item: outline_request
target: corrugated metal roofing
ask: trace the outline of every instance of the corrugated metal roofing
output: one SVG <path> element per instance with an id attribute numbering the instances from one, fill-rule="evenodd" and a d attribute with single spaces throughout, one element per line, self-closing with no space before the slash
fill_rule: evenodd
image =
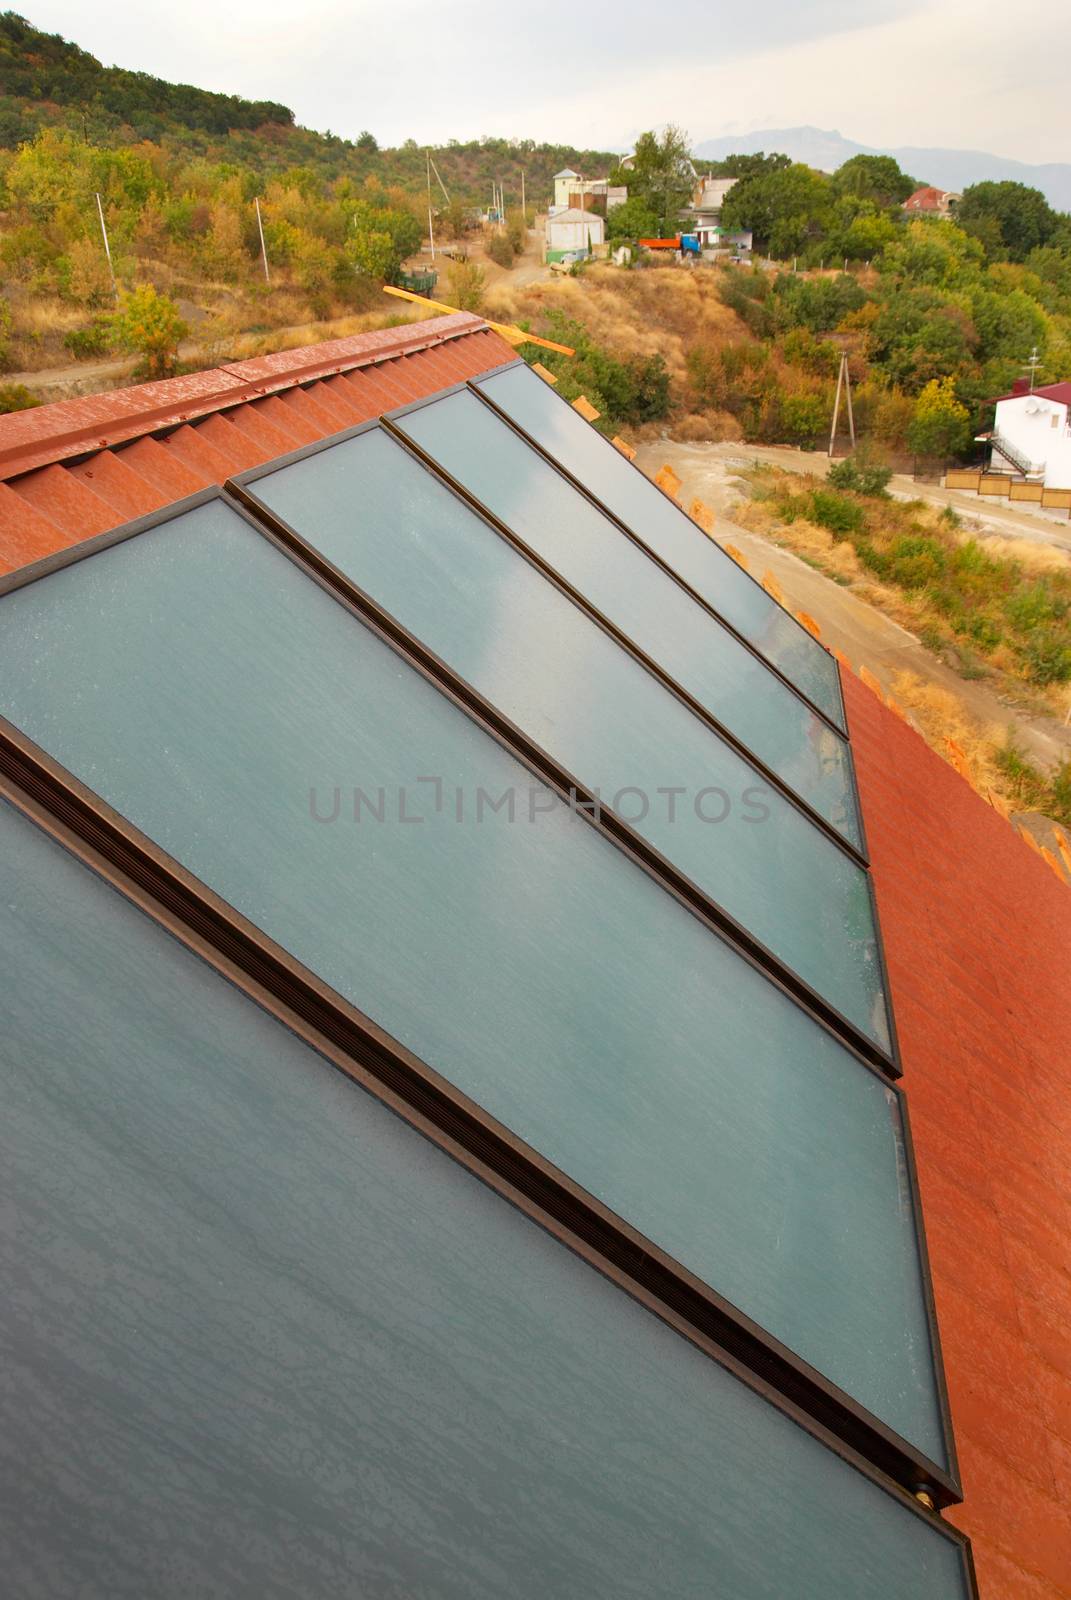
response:
<path id="1" fill-rule="evenodd" d="M 513 349 L 475 315 L 460 314 L 261 357 L 196 374 L 49 405 L 0 419 L 0 572 L 8 572 L 164 506 L 234 474 L 484 372 L 513 358 Z"/>

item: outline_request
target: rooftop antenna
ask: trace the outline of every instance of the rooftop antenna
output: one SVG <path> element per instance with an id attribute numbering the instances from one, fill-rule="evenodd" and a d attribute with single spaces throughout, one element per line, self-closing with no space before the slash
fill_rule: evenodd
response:
<path id="1" fill-rule="evenodd" d="M 1031 354 L 1025 364 L 1029 370 L 1030 384 L 1030 392 L 1033 392 L 1035 388 L 1037 369 L 1045 364 L 1040 359 L 1036 345 L 1032 349 Z"/>

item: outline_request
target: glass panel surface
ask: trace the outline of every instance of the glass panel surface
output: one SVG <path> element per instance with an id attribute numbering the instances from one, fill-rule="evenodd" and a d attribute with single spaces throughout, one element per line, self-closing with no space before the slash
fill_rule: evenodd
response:
<path id="1" fill-rule="evenodd" d="M 255 481 L 252 491 L 578 778 L 635 825 L 636 829 L 871 1038 L 888 1050 L 890 1040 L 866 873 L 470 509 L 384 433 L 375 429 Z"/>
<path id="2" fill-rule="evenodd" d="M 77 1595 L 82 1600 L 329 1600 L 358 1595 L 414 1600 L 624 1600 L 782 1600 L 791 1593 L 833 1600 L 964 1600 L 960 1550 L 659 1322 L 354 1086 L 10 809 L 0 804 L 0 952 L 10 1001 L 0 1042 L 2 1218 L 0 1462 L 5 1488 L 0 1554 L 5 1600 Z"/>
<path id="3" fill-rule="evenodd" d="M 846 742 L 637 547 L 619 529 L 472 394 L 462 391 L 396 419 L 398 427 L 493 513 L 795 791 L 857 846 L 860 839 Z"/>
<path id="4" fill-rule="evenodd" d="M 899 1102 L 887 1086 L 605 839 L 544 789 L 488 735 L 223 503 L 213 502 L 0 598 L 0 707 L 13 722 L 220 895 L 507 1126 L 931 1456 L 943 1452 L 916 1234 L 905 1184 Z"/>
<path id="5" fill-rule="evenodd" d="M 480 381 L 480 385 L 499 408 L 560 463 L 656 553 L 814 703 L 841 726 L 845 726 L 835 664 L 825 651 L 780 607 L 622 455 L 527 366 L 519 366 Z"/>

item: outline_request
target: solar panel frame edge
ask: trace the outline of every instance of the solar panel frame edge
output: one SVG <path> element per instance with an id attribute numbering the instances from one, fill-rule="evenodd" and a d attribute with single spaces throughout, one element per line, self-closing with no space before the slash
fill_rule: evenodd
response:
<path id="1" fill-rule="evenodd" d="M 498 405 L 482 386 L 503 373 L 521 368 L 531 370 L 528 363 L 519 358 L 470 379 L 466 385 L 516 433 L 549 462 L 624 533 L 636 543 L 730 633 L 777 676 L 819 717 L 844 738 L 848 738 L 847 715 L 836 660 L 832 656 L 836 694 L 842 716 L 839 723 L 812 699 L 708 602 L 703 599 L 684 578 L 590 488 Z M 705 538 L 678 502 L 629 458 L 617 452 L 621 459 L 647 484 L 658 491 L 695 532 Z M 762 592 L 817 649 L 824 649 L 789 610 L 773 599 L 748 570 L 739 567 L 739 574 Z M 608 447 L 614 448 L 610 440 L 588 423 Z M 397 415 L 411 408 L 406 407 L 393 414 Z M 569 404 L 559 395 L 562 404 Z M 417 401 L 414 407 L 426 402 Z"/>
<path id="2" fill-rule="evenodd" d="M 253 495 L 248 486 L 253 476 L 266 476 L 265 468 L 231 481 L 235 502 L 245 509 L 265 533 L 361 621 L 372 625 L 401 655 L 537 777 L 574 805 L 580 817 L 603 835 L 739 955 L 803 1009 L 862 1062 L 887 1080 L 901 1077 L 887 976 L 882 965 L 884 1011 L 891 1042 L 888 1050 L 861 1029 L 736 918 L 606 804 L 594 805 L 594 793 L 282 518 Z M 864 863 L 856 861 L 866 880 L 876 941 L 878 937 L 877 911 L 870 874 Z M 493 520 L 481 513 L 496 532 Z"/>
<path id="3" fill-rule="evenodd" d="M 869 866 L 864 825 L 848 735 L 822 718 L 847 748 L 851 795 L 860 838 L 860 847 L 831 823 L 686 690 L 565 579 L 530 549 L 524 541 L 396 425 L 397 420 L 472 387 L 466 381 L 421 398 L 322 440 L 318 440 L 227 478 L 225 487 L 240 499 L 258 480 L 379 427 L 479 517 L 625 649 L 767 781 L 841 849 L 865 869 Z M 257 514 L 275 515 L 257 499 Z M 307 545 L 301 535 L 290 529 L 291 537 Z"/>
<path id="4" fill-rule="evenodd" d="M 962 1548 L 970 1541 L 913 1499 L 918 1490 L 930 1493 L 940 1508 L 963 1499 L 936 1327 L 920 1208 L 914 1223 L 937 1383 L 938 1410 L 949 1466 L 942 1468 L 529 1146 L 285 950 L 4 718 L 0 716 L 0 796 L 319 1053 L 685 1338 L 913 1511 L 932 1518 Z M 885 1084 L 896 1100 L 907 1137 L 906 1095 L 898 1085 Z M 913 1197 L 918 1198 L 909 1143 L 905 1142 Z"/>

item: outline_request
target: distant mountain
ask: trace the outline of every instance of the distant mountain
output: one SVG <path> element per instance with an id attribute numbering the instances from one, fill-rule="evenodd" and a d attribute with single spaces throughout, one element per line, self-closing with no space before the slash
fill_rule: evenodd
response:
<path id="1" fill-rule="evenodd" d="M 1018 181 L 1041 190 L 1054 208 L 1071 212 L 1071 163 L 1029 164 L 977 151 L 918 147 L 869 147 L 846 138 L 838 132 L 806 127 L 772 129 L 706 140 L 694 148 L 697 157 L 715 162 L 731 154 L 777 151 L 829 173 L 853 156 L 861 154 L 884 154 L 893 156 L 904 170 L 923 183 L 958 192 L 968 185 L 985 179 Z"/>

